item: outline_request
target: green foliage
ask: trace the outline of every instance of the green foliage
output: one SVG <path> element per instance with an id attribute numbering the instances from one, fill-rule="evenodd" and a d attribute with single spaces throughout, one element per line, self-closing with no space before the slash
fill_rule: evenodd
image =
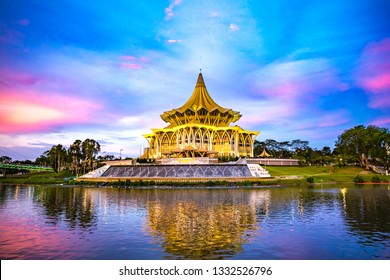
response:
<path id="1" fill-rule="evenodd" d="M 229 155 L 230 156 L 222 156 L 218 157 L 218 161 L 221 162 L 237 161 L 238 159 L 238 157 L 234 157 Z"/>
<path id="2" fill-rule="evenodd" d="M 69 178 L 73 176 L 70 172 L 65 170 L 65 171 L 54 172 L 52 171 L 37 172 L 29 173 L 22 175 L 6 177 L 0 178 L 0 182 L 4 183 L 21 184 L 61 184 L 65 183 L 65 178 Z M 68 181 L 71 182 L 71 180 Z"/>
<path id="3" fill-rule="evenodd" d="M 8 164 L 12 163 L 12 158 L 11 158 L 7 156 L 1 156 L 0 159 L 0 163 Z"/>
<path id="4" fill-rule="evenodd" d="M 306 180 L 307 182 L 312 184 L 313 182 L 314 184 L 314 179 L 311 175 L 310 177 L 307 177 Z"/>
<path id="5" fill-rule="evenodd" d="M 83 141 L 79 140 L 75 140 L 73 144 L 67 149 L 60 144 L 54 146 L 49 150 L 45 151 L 41 156 L 36 159 L 35 163 L 41 165 L 47 166 L 51 166 L 56 172 L 67 169 L 71 171 L 72 173 L 77 175 L 81 173 L 85 173 L 97 167 L 98 165 L 96 158 L 97 155 L 100 150 L 100 144 L 96 141 L 92 139 L 87 139 Z"/>
<path id="6" fill-rule="evenodd" d="M 299 160 L 299 165 L 305 166 L 310 165 L 323 165 L 333 163 L 335 159 L 332 155 L 332 151 L 330 147 L 325 146 L 320 150 L 314 149 L 309 146 L 309 142 L 299 139 L 288 141 L 279 142 L 272 139 L 268 139 L 262 142 L 255 140 L 254 143 L 254 155 L 255 157 L 259 156 L 264 149 L 265 149 L 270 156 L 274 158 L 293 158 Z"/>
<path id="7" fill-rule="evenodd" d="M 370 125 L 366 127 L 362 125 L 359 125 L 345 131 L 339 136 L 336 142 L 336 147 L 335 151 L 346 159 L 347 159 L 359 162 L 360 166 L 365 167 L 368 171 L 370 163 L 375 164 L 380 164 L 386 167 L 388 167 L 390 163 L 390 156 L 388 152 L 390 145 L 390 134 L 388 129 Z"/>
<path id="8" fill-rule="evenodd" d="M 364 178 L 360 175 L 358 175 L 354 177 L 353 180 L 355 183 L 361 183 L 365 182 Z"/>
<path id="9" fill-rule="evenodd" d="M 373 176 L 371 181 L 374 183 L 380 183 L 382 181 L 380 177 L 377 175 L 375 175 Z"/>
<path id="10" fill-rule="evenodd" d="M 83 141 L 81 145 L 81 149 L 83 157 L 83 163 L 85 166 L 87 170 L 92 170 L 94 167 L 95 160 L 97 155 L 100 150 L 100 144 L 96 141 L 92 139 L 87 139 Z"/>

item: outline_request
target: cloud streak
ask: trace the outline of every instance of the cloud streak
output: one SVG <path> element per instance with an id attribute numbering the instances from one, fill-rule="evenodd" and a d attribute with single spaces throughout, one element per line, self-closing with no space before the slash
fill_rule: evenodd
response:
<path id="1" fill-rule="evenodd" d="M 365 48 L 362 53 L 359 60 L 355 75 L 356 83 L 357 85 L 367 92 L 370 100 L 369 106 L 373 108 L 390 108 L 390 37 L 377 42 L 369 43 Z"/>
<path id="2" fill-rule="evenodd" d="M 166 8 L 165 8 L 164 12 L 166 15 L 165 19 L 168 20 L 172 19 L 173 16 L 174 18 L 174 14 L 175 16 L 173 9 L 174 11 L 174 8 L 182 3 L 182 0 L 171 0 L 170 3 L 170 5 Z"/>
<path id="3" fill-rule="evenodd" d="M 37 93 L 29 92 L 6 92 L 2 91 L 0 98 L 0 116 L 2 123 L 0 130 L 0 134 L 3 133 L 9 134 L 18 133 L 26 133 L 50 131 L 55 127 L 66 124 L 89 123 L 95 114 L 96 110 L 101 110 L 103 106 L 81 98 L 69 97 L 51 93 L 44 94 L 41 92 Z M 81 107 L 85 110 L 80 110 Z"/>
<path id="4" fill-rule="evenodd" d="M 198 72 L 201 67 L 209 93 L 220 105 L 240 111 L 244 116 L 236 123 L 246 129 L 260 131 L 259 140 L 269 139 L 288 140 L 299 138 L 311 141 L 320 148 L 325 145 L 332 146 L 338 133 L 357 124 L 376 124 L 389 127 L 390 59 L 390 14 L 379 0 L 361 1 L 357 4 L 342 2 L 332 5 L 325 1 L 302 5 L 287 6 L 286 1 L 218 1 L 210 0 L 188 1 L 172 0 L 148 5 L 138 2 L 119 1 L 117 5 L 98 5 L 88 1 L 81 5 L 47 3 L 47 12 L 29 4 L 10 5 L 6 15 L 1 9 L 0 36 L 0 146 L 36 147 L 31 143 L 70 144 L 76 139 L 95 138 L 101 140 L 105 152 L 123 150 L 138 156 L 140 147 L 147 144 L 142 135 L 154 128 L 167 126 L 158 116 L 164 111 L 179 107 L 187 101 L 194 88 Z"/>
<path id="5" fill-rule="evenodd" d="M 320 95 L 334 91 L 345 90 L 349 86 L 340 81 L 337 74 L 337 70 L 331 66 L 327 59 L 320 58 L 297 60 L 286 60 L 276 61 L 262 67 L 253 73 L 252 78 L 254 87 L 253 89 L 254 93 L 261 96 L 294 99 L 301 97 L 310 98 L 316 98 Z"/>

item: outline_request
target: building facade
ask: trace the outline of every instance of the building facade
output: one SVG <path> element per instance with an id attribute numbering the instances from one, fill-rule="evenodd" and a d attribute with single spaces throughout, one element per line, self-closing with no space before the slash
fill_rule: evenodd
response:
<path id="1" fill-rule="evenodd" d="M 231 109 L 221 107 L 210 96 L 205 85 L 202 73 L 200 73 L 193 93 L 187 102 L 180 107 L 163 113 L 160 117 L 169 124 L 166 128 L 152 129 L 152 133 L 144 135 L 147 140 L 149 145 L 143 157 L 151 159 L 169 158 L 210 157 L 230 156 L 233 157 L 253 157 L 253 144 L 255 139 L 259 132 L 245 130 L 238 126 L 230 126 L 230 124 L 238 121 L 241 117 L 240 113 Z"/>

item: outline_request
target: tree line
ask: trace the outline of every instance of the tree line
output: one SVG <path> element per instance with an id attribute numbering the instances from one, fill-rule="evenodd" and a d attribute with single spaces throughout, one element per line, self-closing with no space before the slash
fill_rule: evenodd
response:
<path id="1" fill-rule="evenodd" d="M 390 163 L 390 134 L 389 129 L 371 125 L 369 126 L 360 125 L 346 130 L 338 137 L 333 150 L 329 147 L 325 146 L 321 149 L 311 148 L 308 141 L 299 139 L 281 142 L 271 139 L 260 141 L 255 140 L 254 145 L 254 156 L 257 157 L 265 151 L 271 158 L 291 158 L 298 159 L 301 165 L 321 165 L 334 164 L 342 166 L 354 164 L 369 169 L 371 165 L 383 166 L 384 168 L 389 169 Z M 35 164 L 47 166 L 51 166 L 56 172 L 66 169 L 70 171 L 75 175 L 84 174 L 96 168 L 101 161 L 116 159 L 113 155 L 98 155 L 101 149 L 100 144 L 96 141 L 92 139 L 87 139 L 83 141 L 77 140 L 67 148 L 60 144 L 52 146 L 50 150 L 45 151 L 42 155 L 35 160 Z M 5 156 L 0 156 L 0 162 L 5 163 L 12 163 L 12 158 Z"/>
<path id="2" fill-rule="evenodd" d="M 390 164 L 390 136 L 389 129 L 370 125 L 369 126 L 359 125 L 345 131 L 340 135 L 335 143 L 335 147 L 332 151 L 331 147 L 325 146 L 320 150 L 311 148 L 308 141 L 298 139 L 290 141 L 279 142 L 272 139 L 268 139 L 264 141 L 259 141 L 255 140 L 254 147 L 254 156 L 260 156 L 264 150 L 268 153 L 270 157 L 277 158 L 291 158 L 298 159 L 301 165 L 316 165 L 333 164 L 342 165 L 356 164 L 362 166 L 368 170 L 371 164 L 382 166 L 388 169 Z"/>
<path id="3" fill-rule="evenodd" d="M 345 131 L 337 139 L 335 146 L 335 153 L 342 156 L 345 160 L 352 160 L 359 163 L 360 165 L 368 170 L 370 164 L 383 166 L 388 170 L 390 163 L 390 136 L 389 129 L 371 125 L 366 127 L 362 125 L 359 125 Z"/>
<path id="4" fill-rule="evenodd" d="M 66 169 L 70 171 L 76 175 L 83 174 L 92 170 L 96 168 L 99 161 L 103 160 L 106 158 L 96 158 L 101 149 L 100 144 L 96 141 L 92 139 L 86 139 L 83 141 L 79 140 L 75 140 L 73 144 L 71 144 L 67 150 L 62 144 L 54 145 L 51 149 L 44 152 L 41 156 L 36 159 L 35 163 L 39 165 L 43 165 L 50 166 L 57 172 L 61 170 Z M 107 156 L 106 159 L 111 159 L 112 156 Z"/>
<path id="5" fill-rule="evenodd" d="M 279 142 L 272 139 L 268 139 L 264 141 L 259 141 L 255 140 L 254 145 L 254 153 L 255 157 L 261 156 L 264 150 L 269 157 L 274 158 L 291 158 L 299 160 L 300 165 L 321 165 L 328 164 L 334 162 L 334 155 L 332 150 L 329 146 L 325 146 L 320 150 L 316 149 L 309 146 L 309 141 L 298 139 L 290 141 L 285 141 Z"/>

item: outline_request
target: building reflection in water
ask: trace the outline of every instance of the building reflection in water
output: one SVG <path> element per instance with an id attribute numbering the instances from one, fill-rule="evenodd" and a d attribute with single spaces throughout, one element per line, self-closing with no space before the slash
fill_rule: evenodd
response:
<path id="1" fill-rule="evenodd" d="M 254 234 L 257 229 L 256 211 L 260 210 L 266 217 L 270 201 L 270 190 L 248 191 L 237 190 L 223 191 L 191 190 L 184 191 L 176 191 L 167 196 L 162 192 L 156 192 L 154 198 L 148 200 L 148 226 L 150 233 L 159 240 L 167 253 L 173 255 L 172 258 L 195 259 L 220 259 L 235 255 L 243 250 L 242 245 L 247 242 Z"/>
<path id="2" fill-rule="evenodd" d="M 341 189 L 340 190 L 340 191 L 342 195 L 342 203 L 345 216 L 346 214 L 346 206 L 347 208 L 346 199 L 346 195 L 348 190 L 347 188 L 343 188 Z"/>
<path id="3" fill-rule="evenodd" d="M 237 258 L 260 259 L 328 259 L 341 258 L 382 259 L 390 257 L 390 191 L 387 186 L 346 186 L 340 187 L 328 186 L 255 189 L 146 189 L 89 188 L 45 186 L 17 187 L 19 186 L 0 186 L 0 254 L 3 258 L 48 259 L 152 259 L 156 258 L 181 259 L 222 259 Z"/>

